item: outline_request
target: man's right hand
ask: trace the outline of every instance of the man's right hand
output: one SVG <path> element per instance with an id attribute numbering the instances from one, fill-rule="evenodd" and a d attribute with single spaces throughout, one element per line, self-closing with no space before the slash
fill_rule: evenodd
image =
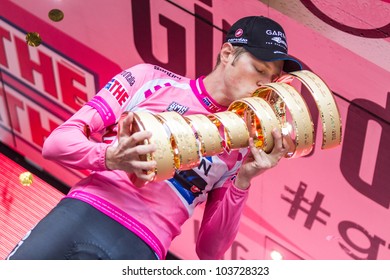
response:
<path id="1" fill-rule="evenodd" d="M 130 174 L 135 174 L 140 179 L 144 181 L 152 181 L 155 175 L 154 172 L 145 172 L 148 170 L 154 170 L 156 163 L 154 160 L 150 161 L 141 160 L 140 156 L 144 156 L 151 153 L 155 152 L 157 148 L 154 144 L 150 144 L 148 140 L 151 138 L 152 134 L 150 131 L 140 131 L 132 134 L 132 125 L 134 116 L 133 112 L 129 112 L 120 125 L 118 135 L 118 145 L 114 146 L 109 146 L 106 151 L 106 167 L 111 170 L 122 170 Z"/>

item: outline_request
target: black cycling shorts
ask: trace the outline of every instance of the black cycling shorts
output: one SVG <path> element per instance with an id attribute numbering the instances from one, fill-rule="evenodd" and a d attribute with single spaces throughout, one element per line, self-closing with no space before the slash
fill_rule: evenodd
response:
<path id="1" fill-rule="evenodd" d="M 129 230 L 117 222 L 85 202 L 70 198 L 65 198 L 22 239 L 9 255 L 6 259 L 15 260 L 107 260 L 113 259 L 120 260 L 142 260 L 149 259 L 156 260 L 157 257 L 153 250 L 141 239 Z"/>

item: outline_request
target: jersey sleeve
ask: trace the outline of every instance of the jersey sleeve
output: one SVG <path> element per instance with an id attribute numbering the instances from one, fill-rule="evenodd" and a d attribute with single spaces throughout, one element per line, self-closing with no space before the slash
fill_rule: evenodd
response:
<path id="1" fill-rule="evenodd" d="M 236 187 L 234 183 L 238 171 L 243 161 L 248 154 L 248 149 L 241 149 L 238 157 L 229 156 L 234 162 L 234 166 L 228 171 L 224 175 L 215 185 L 212 191 L 209 192 L 197 241 L 196 247 L 196 251 L 200 259 L 221 259 L 231 245 L 235 238 L 239 229 L 240 220 L 248 197 L 249 189 L 243 190 Z"/>
<path id="2" fill-rule="evenodd" d="M 65 166 L 77 169 L 86 169 L 94 171 L 106 170 L 105 159 L 106 150 L 109 144 L 91 140 L 90 135 L 98 135 L 103 133 L 107 127 L 115 125 L 130 102 L 139 99 L 136 95 L 139 94 L 139 89 L 142 85 L 151 71 L 147 71 L 153 66 L 146 64 L 141 64 L 123 71 L 115 76 L 88 102 L 66 121 L 55 129 L 44 142 L 42 153 L 44 158 L 57 162 Z"/>
<path id="3" fill-rule="evenodd" d="M 43 157 L 69 167 L 76 169 L 86 169 L 95 171 L 104 170 L 106 169 L 105 162 L 105 154 L 108 144 L 96 142 L 89 139 L 87 130 L 97 132 L 96 128 L 103 127 L 103 123 L 96 111 L 90 107 L 84 106 L 64 123 L 55 129 L 44 142 L 42 153 Z"/>
<path id="4" fill-rule="evenodd" d="M 86 105 L 95 109 L 100 116 L 103 122 L 105 127 L 112 125 L 117 122 L 122 114 L 124 110 L 130 110 L 142 101 L 146 99 L 148 92 L 147 82 L 153 79 L 153 65 L 147 64 L 139 64 L 123 71 L 112 78 Z"/>
<path id="5" fill-rule="evenodd" d="M 222 187 L 216 189 L 210 192 L 206 205 L 196 245 L 196 251 L 200 259 L 222 259 L 223 255 L 230 247 L 236 236 L 239 229 L 240 219 L 248 197 L 249 190 L 243 190 L 236 187 L 233 180 L 227 180 Z"/>

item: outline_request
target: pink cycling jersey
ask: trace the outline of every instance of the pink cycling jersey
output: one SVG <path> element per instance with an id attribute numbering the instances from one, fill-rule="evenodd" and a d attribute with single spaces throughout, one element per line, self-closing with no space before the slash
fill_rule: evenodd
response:
<path id="1" fill-rule="evenodd" d="M 202 77 L 194 80 L 175 74 L 155 65 L 141 64 L 130 68 L 118 74 L 86 104 L 69 119 L 53 131 L 45 142 L 42 156 L 72 168 L 91 170 L 91 174 L 72 187 L 67 197 L 85 201 L 131 230 L 146 242 L 161 259 L 165 258 L 171 242 L 181 231 L 181 226 L 193 213 L 195 207 L 207 200 L 196 246 L 198 256 L 202 259 L 220 259 L 229 247 L 237 234 L 240 217 L 248 195 L 248 190 L 242 190 L 234 187 L 234 179 L 242 161 L 249 149 L 234 150 L 229 153 L 225 152 L 216 156 L 201 158 L 199 166 L 190 170 L 177 171 L 174 177 L 168 180 L 157 182 L 152 182 L 141 188 L 135 186 L 123 170 L 107 170 L 105 163 L 105 153 L 108 145 L 117 145 L 117 124 L 123 112 L 145 110 L 154 113 L 166 111 L 175 111 L 183 115 L 196 114 L 209 114 L 228 109 L 217 104 L 207 92 L 203 84 Z M 87 124 L 92 135 L 102 134 L 102 141 L 92 140 L 86 137 L 85 128 Z"/>

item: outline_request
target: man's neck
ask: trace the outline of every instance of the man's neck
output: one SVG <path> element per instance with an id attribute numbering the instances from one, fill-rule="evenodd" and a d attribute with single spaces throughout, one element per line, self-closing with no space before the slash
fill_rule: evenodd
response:
<path id="1" fill-rule="evenodd" d="M 222 75 L 219 67 L 215 69 L 203 79 L 203 82 L 204 86 L 211 97 L 217 102 L 221 105 L 226 107 L 230 105 L 226 100 L 225 90 L 225 86 L 223 80 L 221 79 Z"/>

